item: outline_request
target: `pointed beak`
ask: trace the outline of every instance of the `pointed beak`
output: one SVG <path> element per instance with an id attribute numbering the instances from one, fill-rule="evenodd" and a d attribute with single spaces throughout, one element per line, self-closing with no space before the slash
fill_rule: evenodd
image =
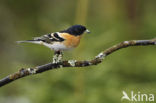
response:
<path id="1" fill-rule="evenodd" d="M 85 32 L 87 33 L 91 33 L 90 32 L 87 28 Z"/>

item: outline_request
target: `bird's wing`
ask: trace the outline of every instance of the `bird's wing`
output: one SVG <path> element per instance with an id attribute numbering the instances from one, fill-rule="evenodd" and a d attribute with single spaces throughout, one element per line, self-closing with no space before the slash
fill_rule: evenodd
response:
<path id="1" fill-rule="evenodd" d="M 18 42 L 16 43 L 31 43 L 40 44 L 44 42 L 44 43 L 53 44 L 55 42 L 61 42 L 65 40 L 61 35 L 63 33 L 56 32 L 55 33 L 51 33 L 43 35 L 44 36 L 36 37 L 32 40 L 16 41 Z"/>
<path id="2" fill-rule="evenodd" d="M 51 33 L 44 35 L 40 37 L 36 37 L 35 36 L 34 41 L 42 41 L 48 43 L 57 42 L 61 42 L 65 40 L 65 39 L 60 36 L 61 34 L 62 33 L 54 32 L 56 33 Z"/>

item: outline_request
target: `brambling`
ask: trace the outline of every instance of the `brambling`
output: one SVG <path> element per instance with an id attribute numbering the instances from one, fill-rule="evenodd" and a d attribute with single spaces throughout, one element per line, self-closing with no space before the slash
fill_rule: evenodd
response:
<path id="1" fill-rule="evenodd" d="M 74 25 L 70 27 L 69 28 L 59 32 L 50 33 L 39 37 L 35 37 L 33 40 L 17 41 L 17 43 L 31 43 L 40 44 L 45 46 L 51 49 L 52 50 L 54 50 L 53 63 L 57 63 L 61 61 L 62 59 L 62 51 L 67 50 L 73 49 L 74 48 L 78 46 L 80 42 L 80 40 L 82 36 L 82 34 L 86 32 L 86 33 L 90 33 L 90 32 L 85 26 L 79 25 Z"/>

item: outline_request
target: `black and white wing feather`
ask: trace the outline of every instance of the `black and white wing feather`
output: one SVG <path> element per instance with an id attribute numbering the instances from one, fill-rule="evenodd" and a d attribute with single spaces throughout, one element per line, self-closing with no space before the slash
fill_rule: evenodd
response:
<path id="1" fill-rule="evenodd" d="M 60 36 L 62 34 L 58 32 L 55 33 L 51 33 L 38 37 L 36 37 L 32 40 L 18 41 L 16 42 L 19 43 L 24 43 L 25 42 L 30 43 L 34 43 L 38 44 L 45 43 L 51 44 L 55 42 L 61 42 L 65 40 L 65 39 Z"/>

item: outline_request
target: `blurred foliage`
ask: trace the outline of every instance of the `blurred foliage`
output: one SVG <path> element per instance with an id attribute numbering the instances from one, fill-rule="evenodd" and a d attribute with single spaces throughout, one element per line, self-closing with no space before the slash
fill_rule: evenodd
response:
<path id="1" fill-rule="evenodd" d="M 44 64 L 52 61 L 53 52 L 49 49 L 40 45 L 28 44 L 17 45 L 14 41 L 25 40 L 51 32 L 55 32 L 66 28 L 74 24 L 82 24 L 87 26 L 87 27 L 92 33 L 88 35 L 84 35 L 78 48 L 72 51 L 68 51 L 64 53 L 64 59 L 71 59 L 86 60 L 91 59 L 101 51 L 115 44 L 125 40 L 138 39 L 147 39 L 154 38 L 156 34 L 156 0 L 81 0 L 1 0 L 0 7 L 0 68 L 0 79 L 7 75 L 14 72 L 23 67 L 32 67 Z M 107 57 L 102 63 L 96 66 L 81 68 L 64 68 L 50 71 L 37 75 L 26 77 L 0 88 L 0 103 L 105 103 L 120 103 L 123 90 L 127 91 L 132 91 L 144 93 L 151 93 L 156 94 L 156 57 L 156 46 L 149 46 L 147 47 L 133 47 L 120 50 Z"/>

